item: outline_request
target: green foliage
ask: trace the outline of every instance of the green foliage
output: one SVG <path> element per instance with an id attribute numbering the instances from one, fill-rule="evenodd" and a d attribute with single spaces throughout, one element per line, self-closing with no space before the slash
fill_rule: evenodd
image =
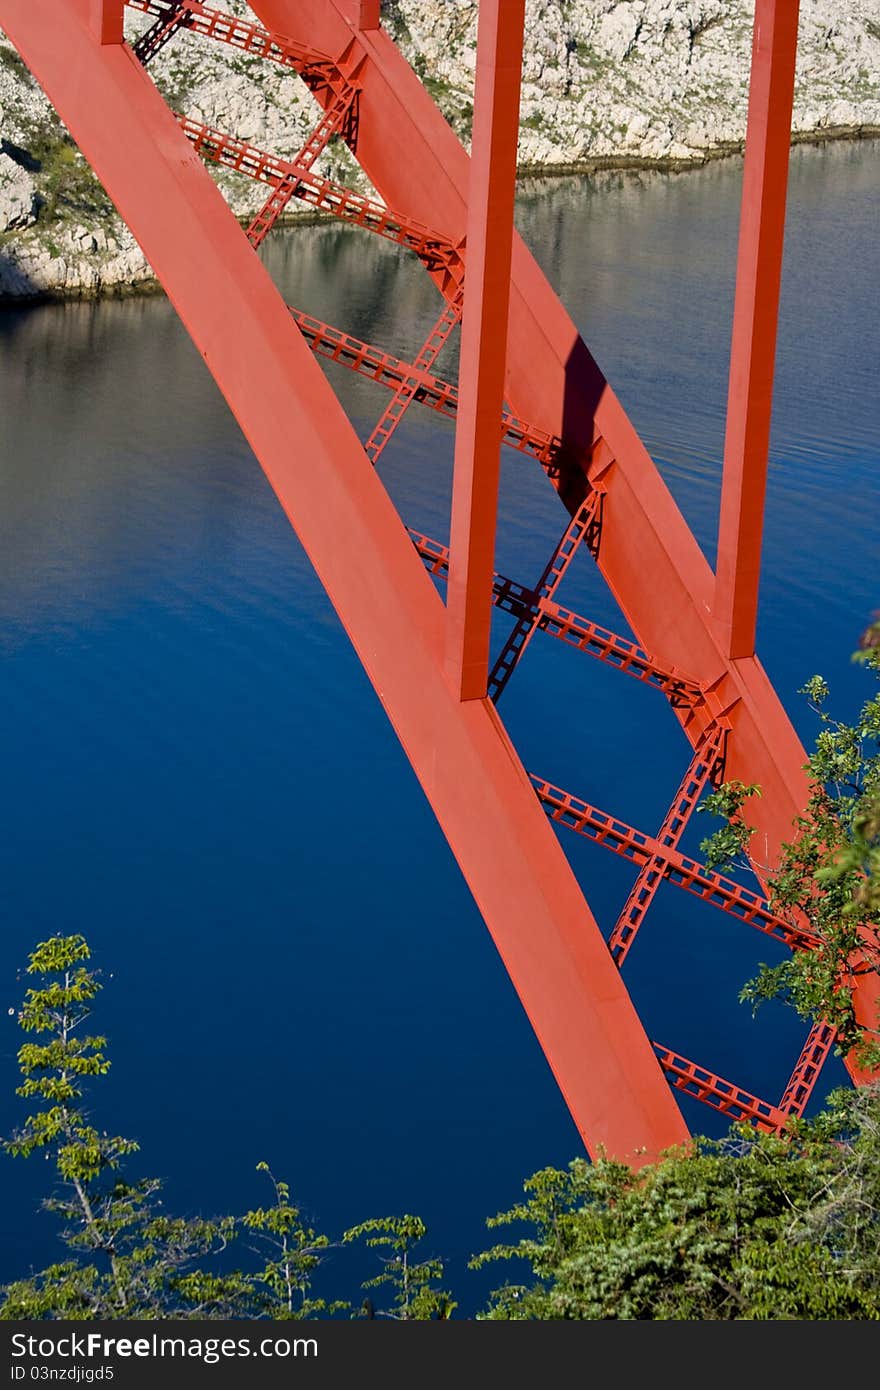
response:
<path id="1" fill-rule="evenodd" d="M 526 1200 L 489 1221 L 490 1227 L 526 1226 L 518 1239 L 494 1247 L 471 1262 L 477 1267 L 498 1261 L 524 1263 L 531 1277 L 496 1290 L 486 1317 L 497 1320 L 645 1319 L 726 1320 L 880 1318 L 878 1139 L 880 1096 L 876 1090 L 866 1095 L 840 1097 L 833 1113 L 814 1127 L 804 1125 L 794 1141 L 742 1131 L 724 1144 L 698 1140 L 694 1150 L 675 1152 L 637 1174 L 617 1163 L 574 1161 L 565 1172 L 547 1168 L 525 1182 Z"/>
<path id="2" fill-rule="evenodd" d="M 830 692 L 824 679 L 815 675 L 802 689 L 822 724 L 808 766 L 812 791 L 804 815 L 796 822 L 794 840 L 784 846 L 780 868 L 770 877 L 770 899 L 774 912 L 813 933 L 816 948 L 796 953 L 777 966 L 763 966 L 756 978 L 746 984 L 741 997 L 756 1007 L 769 998 L 780 998 L 791 1004 L 803 1018 L 825 1018 L 837 1028 L 841 1049 L 856 1048 L 864 1067 L 880 1066 L 880 1032 L 872 1020 L 856 1019 L 852 990 L 860 973 L 880 971 L 880 688 L 865 701 L 853 725 L 834 720 L 825 707 Z M 874 673 L 880 672 L 880 624 L 866 632 L 856 659 Z"/>
<path id="3" fill-rule="evenodd" d="M 275 1319 L 309 1319 L 329 1310 L 326 1300 L 311 1297 L 312 1280 L 330 1241 L 303 1222 L 300 1209 L 291 1203 L 289 1185 L 276 1179 L 267 1163 L 259 1162 L 257 1171 L 265 1173 L 273 1186 L 274 1200 L 271 1206 L 248 1211 L 241 1221 L 248 1231 L 258 1233 L 261 1251 L 267 1256 L 255 1283 L 265 1291 L 267 1313 Z M 330 1311 L 341 1311 L 348 1304 L 333 1304 Z"/>
<path id="4" fill-rule="evenodd" d="M 759 786 L 734 780 L 723 784 L 705 797 L 698 810 L 724 818 L 726 824 L 701 842 L 700 850 L 709 869 L 729 868 L 747 858 L 747 848 L 755 829 L 748 824 L 743 814 L 743 807 L 748 800 L 762 794 Z"/>
<path id="5" fill-rule="evenodd" d="M 739 997 L 756 1009 L 767 1000 L 782 999 L 807 1020 L 825 1019 L 837 1029 L 840 1050 L 856 1049 L 860 1064 L 869 1069 L 880 1065 L 880 1031 L 874 1020 L 856 1017 L 853 992 L 859 974 L 880 972 L 880 689 L 865 701 L 854 724 L 836 721 L 826 709 L 830 688 L 823 677 L 815 675 L 801 689 L 820 721 L 820 730 L 807 766 L 811 790 L 804 814 L 796 821 L 792 841 L 783 845 L 779 867 L 763 865 L 772 911 L 795 927 L 812 935 L 814 945 L 774 965 L 762 965 L 756 977 L 746 983 Z M 751 797 L 761 794 L 759 787 L 730 781 L 705 798 L 701 809 L 723 817 L 726 824 L 702 842 L 701 848 L 710 869 L 749 863 L 748 850 L 754 831 L 742 809 Z M 854 659 L 873 673 L 880 672 L 880 621 L 866 631 Z"/>
<path id="6" fill-rule="evenodd" d="M 9 1156 L 26 1159 L 39 1152 L 53 1161 L 58 1188 L 42 1205 L 63 1220 L 62 1236 L 71 1258 L 1 1289 L 0 1320 L 147 1318 L 165 1317 L 306 1319 L 348 1312 L 351 1304 L 315 1297 L 312 1283 L 331 1242 L 311 1227 L 292 1200 L 288 1183 L 275 1177 L 265 1161 L 256 1166 L 272 1185 L 272 1201 L 237 1218 L 228 1215 L 211 1219 L 174 1217 L 163 1210 L 158 1179 L 127 1180 L 122 1171 L 124 1160 L 138 1153 L 136 1142 L 95 1128 L 84 1109 L 84 1087 L 108 1074 L 107 1039 L 83 1030 L 102 987 L 98 973 L 90 968 L 90 949 L 82 936 L 70 935 L 40 943 L 29 959 L 27 974 L 36 981 L 27 991 L 16 1021 L 27 1036 L 17 1055 L 22 1080 L 17 1093 L 32 1107 L 19 1130 L 1 1144 Z M 412 1249 L 425 1235 L 424 1224 L 415 1216 L 366 1223 L 345 1235 L 347 1242 L 363 1237 L 370 1246 L 387 1246 L 393 1253 L 373 1285 L 391 1285 L 394 1304 L 387 1317 L 412 1318 L 448 1317 L 455 1306 L 447 1295 L 432 1287 L 443 1274 L 439 1260 L 412 1260 Z M 228 1250 L 237 1239 L 260 1257 L 256 1269 L 229 1268 Z"/>
<path id="7" fill-rule="evenodd" d="M 361 1239 L 369 1248 L 385 1252 L 381 1257 L 384 1267 L 380 1273 L 363 1284 L 364 1289 L 390 1288 L 391 1306 L 379 1312 L 378 1316 L 402 1320 L 442 1320 L 450 1318 L 456 1305 L 449 1294 L 435 1286 L 443 1277 L 443 1263 L 435 1258 L 413 1260 L 414 1249 L 426 1235 L 425 1225 L 420 1218 L 408 1215 L 366 1221 L 346 1231 L 343 1240 L 347 1243 Z M 378 1315 L 368 1299 L 363 1309 L 370 1318 Z"/>
<path id="8" fill-rule="evenodd" d="M 18 78 L 29 85 L 34 85 L 29 69 L 13 48 L 8 46 L 0 39 L 0 64 L 11 72 Z"/>
<path id="9" fill-rule="evenodd" d="M 195 1277 L 189 1268 L 195 1261 L 222 1251 L 235 1234 L 232 1218 L 211 1221 L 171 1219 L 159 1210 L 157 1179 L 129 1182 L 121 1174 L 122 1161 L 138 1151 L 135 1141 L 96 1129 L 83 1108 L 83 1083 L 107 1075 L 106 1038 L 81 1032 L 101 987 L 98 974 L 87 967 L 91 952 L 82 936 L 72 935 L 41 942 L 30 957 L 26 972 L 38 982 L 27 989 L 17 1020 L 24 1033 L 35 1036 L 20 1047 L 17 1059 L 23 1080 L 16 1093 L 34 1105 L 20 1129 L 2 1143 L 9 1156 L 27 1158 L 40 1151 L 53 1161 L 60 1188 L 43 1206 L 62 1218 L 64 1243 L 79 1258 L 9 1286 L 0 1319 L 60 1316 L 88 1318 L 161 1316 L 173 1310 L 177 1316 L 231 1315 L 242 1295 L 241 1280 Z"/>
<path id="10" fill-rule="evenodd" d="M 36 163 L 35 175 L 39 197 L 39 219 L 43 226 L 67 221 L 94 226 L 107 222 L 113 215 L 112 206 L 100 183 L 70 137 L 56 118 L 49 123 L 34 127 L 28 138 L 28 153 Z"/>

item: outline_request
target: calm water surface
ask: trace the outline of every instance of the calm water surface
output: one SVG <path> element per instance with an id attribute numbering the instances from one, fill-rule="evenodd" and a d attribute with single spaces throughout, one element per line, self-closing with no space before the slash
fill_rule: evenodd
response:
<path id="1" fill-rule="evenodd" d="M 385 1211 L 419 1210 L 456 1269 L 483 1240 L 482 1218 L 516 1198 L 523 1175 L 576 1153 L 576 1133 L 462 879 L 358 662 L 246 444 L 167 302 L 160 298 L 0 314 L 0 737 L 2 741 L 0 1133 L 14 1124 L 16 971 L 35 941 L 57 931 L 84 931 L 106 976 L 99 1023 L 111 1038 L 114 1069 L 95 1112 L 98 1123 L 141 1139 L 144 1171 L 167 1177 L 169 1206 L 210 1212 L 259 1202 L 255 1163 L 264 1158 L 289 1179 L 318 1223 L 331 1230 Z M 866 686 L 847 658 L 880 593 L 877 534 L 880 146 L 866 144 L 797 150 L 794 159 L 759 639 L 765 663 L 805 740 L 814 732 L 795 691 L 815 669 L 829 675 L 846 716 Z M 740 173 L 730 162 L 680 177 L 626 176 L 525 185 L 519 203 L 519 226 L 613 381 L 707 553 L 714 554 Z M 505 717 L 528 765 L 648 828 L 660 822 L 687 758 L 684 739 L 661 699 L 557 644 L 537 640 L 505 696 Z M 735 999 L 741 983 L 773 946 L 668 888 L 632 955 L 627 976 L 652 1034 L 753 1088 L 781 1091 L 804 1031 L 780 1008 L 754 1022 Z M 277 237 L 266 258 L 290 302 L 406 356 L 418 347 L 438 310 L 428 278 L 405 256 L 356 231 L 320 226 Z M 453 431 L 434 414 L 414 409 L 383 459 L 382 476 L 409 523 L 445 538 Z M 513 454 L 505 458 L 498 561 L 501 571 L 534 580 L 563 526 L 558 500 L 540 470 Z M 58 1256 L 52 1218 L 34 1215 L 46 1169 L 8 1162 L 2 1172 L 0 1281 Z M 632 880 L 625 864 L 569 836 L 566 847 L 601 919 L 610 926 Z M 565 602 L 623 631 L 622 621 L 585 555 L 566 582 Z M 330 368 L 351 416 L 365 436 L 385 402 L 381 389 Z M 713 1114 L 684 1102 L 691 1124 L 718 1133 Z"/>

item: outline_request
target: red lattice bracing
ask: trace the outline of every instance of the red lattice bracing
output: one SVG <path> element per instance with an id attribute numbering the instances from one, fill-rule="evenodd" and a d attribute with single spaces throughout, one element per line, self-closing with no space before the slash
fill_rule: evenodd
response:
<path id="1" fill-rule="evenodd" d="M 592 554 L 597 555 L 601 528 L 602 492 L 595 487 L 588 495 L 570 521 L 559 543 L 547 563 L 527 608 L 517 620 L 494 664 L 489 676 L 488 687 L 489 696 L 496 704 L 532 638 L 539 629 L 541 622 L 581 544 L 585 541 Z"/>
<path id="2" fill-rule="evenodd" d="M 404 361 L 376 346 L 367 343 L 342 330 L 291 307 L 291 312 L 306 341 L 316 355 L 338 363 L 363 376 L 398 393 L 411 382 L 416 383 L 412 401 L 428 406 L 450 419 L 456 419 L 458 407 L 458 387 L 411 363 Z M 502 442 L 538 461 L 549 475 L 558 476 L 558 461 L 562 441 L 505 411 L 502 415 Z"/>
<path id="3" fill-rule="evenodd" d="M 761 896 L 681 855 L 678 841 L 706 783 L 720 775 L 760 783 L 765 792 L 754 814 L 762 848 L 774 857 L 806 799 L 803 751 L 747 640 L 753 583 L 741 583 L 737 563 L 753 465 L 732 429 L 723 582 L 719 584 L 613 392 L 521 240 L 514 241 L 499 439 L 545 469 L 572 520 L 534 589 L 496 574 L 485 597 L 514 621 L 491 686 L 496 697 L 539 632 L 662 691 L 695 754 L 659 834 L 653 838 L 523 770 L 491 698 L 461 698 L 448 679 L 447 614 L 433 579 L 453 579 L 449 547 L 405 528 L 373 465 L 411 404 L 423 404 L 460 423 L 468 393 L 432 373 L 440 352 L 468 307 L 467 260 L 483 250 L 468 227 L 468 156 L 379 22 L 379 0 L 251 0 L 259 22 L 243 21 L 193 0 L 129 0 L 129 8 L 154 22 L 137 50 L 146 62 L 167 42 L 217 42 L 288 69 L 304 81 L 322 111 L 299 156 L 287 160 L 166 108 L 136 53 L 119 42 L 119 0 L 0 0 L 0 22 L 44 87 L 147 254 L 230 405 L 313 563 L 381 699 L 467 879 L 587 1146 L 639 1162 L 687 1136 L 669 1084 L 730 1116 L 773 1130 L 802 1112 L 834 1037 L 825 1024 L 813 1029 L 777 1107 L 648 1038 L 618 970 L 661 882 L 673 884 L 793 949 L 810 950 L 816 943 L 800 923 L 779 919 Z M 413 363 L 285 306 L 254 251 L 292 198 L 388 240 L 418 256 L 445 300 L 436 327 Z M 601 843 L 633 864 L 635 885 L 608 947 L 563 852 L 554 824 Z M 617 636 L 556 601 L 569 565 L 585 562 L 590 552 L 636 637 Z M 316 358 L 337 361 L 382 386 L 392 397 L 364 448 L 323 376 Z M 204 159 L 267 185 L 267 201 L 245 236 L 201 165 Z M 345 139 L 380 197 L 372 199 L 317 174 L 314 166 L 334 134 Z M 776 0 L 759 0 L 775 58 L 794 55 L 791 31 L 776 24 Z M 757 255 L 771 290 L 774 269 L 760 229 L 742 256 Z M 861 976 L 857 1006 L 866 1020 L 877 1002 L 873 982 Z M 741 339 L 753 305 L 745 293 L 737 301 Z M 481 0 L 495 23 L 515 8 Z M 759 395 L 768 393 L 756 367 L 745 389 Z"/>
<path id="4" fill-rule="evenodd" d="M 407 410 L 419 393 L 425 375 L 435 363 L 461 320 L 462 308 L 462 296 L 459 292 L 445 307 L 415 359 L 410 370 L 402 381 L 365 444 L 365 452 L 375 465 L 392 436 L 402 421 Z"/>
<path id="5" fill-rule="evenodd" d="M 159 13 L 153 24 L 142 35 L 134 46 L 135 54 L 143 65 L 147 65 L 182 29 L 189 26 L 191 19 L 191 11 L 184 5 L 183 0 L 169 0 L 168 4 L 158 4 L 151 6 L 148 12 Z"/>
<path id="6" fill-rule="evenodd" d="M 717 786 L 722 779 L 725 743 L 727 735 L 726 725 L 720 722 L 710 726 L 701 739 L 657 836 L 662 851 L 642 867 L 609 939 L 611 953 L 617 965 L 621 967 L 662 881 L 668 861 L 665 856 L 668 851 L 675 850 L 709 780 Z"/>
<path id="7" fill-rule="evenodd" d="M 325 85 L 337 95 L 341 86 L 347 85 L 341 69 L 331 57 L 306 44 L 298 43 L 286 36 L 271 32 L 262 26 L 234 16 L 225 11 L 190 0 L 126 0 L 127 7 L 153 17 L 154 22 L 133 46 L 133 50 L 143 64 L 151 59 L 144 40 L 173 26 L 173 30 L 164 41 L 168 41 L 185 28 L 200 36 L 219 42 L 240 51 L 292 69 L 305 80 L 313 91 Z"/>
<path id="8" fill-rule="evenodd" d="M 832 1049 L 836 1038 L 836 1029 L 824 1020 L 818 1020 L 811 1029 L 780 1102 L 779 1109 L 786 1115 L 798 1117 L 803 1114 L 817 1081 L 822 1068 Z"/>
<path id="9" fill-rule="evenodd" d="M 656 1042 L 654 1046 L 661 1067 L 673 1086 L 737 1122 L 749 1122 L 764 1132 L 778 1132 L 784 1128 L 787 1117 L 780 1108 L 758 1098 Z"/>

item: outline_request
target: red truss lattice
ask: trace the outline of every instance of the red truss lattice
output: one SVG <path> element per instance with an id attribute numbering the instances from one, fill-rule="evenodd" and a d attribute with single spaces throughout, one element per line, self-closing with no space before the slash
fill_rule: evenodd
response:
<path id="1" fill-rule="evenodd" d="M 523 0 L 482 0 L 470 207 L 468 156 L 379 22 L 379 0 L 252 0 L 256 23 L 191 0 L 126 0 L 151 21 L 131 48 L 121 43 L 122 0 L 0 0 L 0 22 L 42 84 L 147 254 L 249 440 L 314 565 L 381 699 L 467 879 L 587 1146 L 640 1162 L 688 1135 L 668 1083 L 728 1116 L 778 1130 L 802 1113 L 835 1037 L 825 1022 L 813 1027 L 779 1105 L 767 1103 L 647 1037 L 619 973 L 661 883 L 670 883 L 798 951 L 817 944 L 802 924 L 776 916 L 762 896 L 680 854 L 680 838 L 706 786 L 724 775 L 763 786 L 756 830 L 765 854 L 776 855 L 806 799 L 804 753 L 753 651 L 754 620 L 798 4 L 758 0 L 718 582 L 604 377 L 521 240 L 514 238 L 510 276 L 493 283 L 493 249 L 509 247 L 509 232 L 485 191 L 513 197 L 498 169 L 512 162 Z M 664 693 L 694 754 L 658 834 L 648 835 L 522 769 L 494 705 L 536 635 L 551 636 Z M 414 252 L 444 299 L 436 326 L 412 363 L 284 305 L 254 252 L 293 198 Z M 289 69 L 305 82 L 322 112 L 297 157 L 281 158 L 166 107 L 145 69 L 167 42 L 215 41 Z M 473 477 L 464 482 L 463 446 L 455 452 L 459 550 L 405 528 L 373 467 L 412 403 L 428 406 L 458 423 L 459 441 L 474 438 Z M 542 466 L 572 518 L 534 588 L 487 571 L 495 521 L 486 514 L 496 439 Z M 564 856 L 554 822 L 624 856 L 638 873 L 607 945 Z M 514 621 L 493 671 L 450 682 L 450 617 L 431 578 L 450 582 L 465 628 L 493 603 Z M 638 640 L 619 636 L 558 604 L 559 587 L 584 548 L 591 553 Z M 356 437 L 315 358 L 339 362 L 392 394 L 365 446 Z M 200 163 L 204 159 L 268 186 L 263 207 L 244 235 Z M 382 200 L 366 197 L 314 171 L 321 154 L 336 136 L 352 150 Z M 462 316 L 475 381 L 446 382 L 432 370 Z M 509 299 L 509 331 L 496 343 L 474 331 L 478 319 Z M 856 990 L 859 1018 L 873 1023 L 877 979 L 863 974 Z M 458 567 L 472 545 L 476 564 L 463 591 Z"/>

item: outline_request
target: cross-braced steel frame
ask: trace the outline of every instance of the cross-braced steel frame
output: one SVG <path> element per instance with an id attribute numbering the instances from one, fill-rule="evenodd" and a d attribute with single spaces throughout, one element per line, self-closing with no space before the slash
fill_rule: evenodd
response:
<path id="1" fill-rule="evenodd" d="M 799 0 L 757 0 L 717 568 L 713 572 L 599 367 L 512 225 L 524 0 L 481 0 L 472 153 L 469 157 L 380 23 L 380 0 L 250 0 L 257 21 L 238 19 L 199 0 L 0 0 L 0 23 L 33 71 L 141 245 L 234 413 L 332 600 L 446 834 L 588 1148 L 639 1163 L 688 1136 L 670 1084 L 730 1116 L 773 1131 L 803 1112 L 835 1036 L 817 1020 L 777 1104 L 755 1096 L 647 1036 L 620 973 L 661 883 L 671 884 L 800 952 L 817 946 L 806 925 L 774 916 L 764 897 L 682 855 L 679 840 L 705 788 L 725 777 L 763 786 L 754 814 L 761 864 L 772 864 L 806 800 L 805 754 L 754 652 Z M 523 767 L 495 707 L 533 639 L 549 635 L 665 696 L 693 748 L 693 756 L 657 833 L 646 833 Z M 411 363 L 284 304 L 255 252 L 293 198 L 409 249 L 426 268 L 440 295 L 437 324 Z M 193 38 L 230 46 L 291 70 L 306 83 L 321 111 L 315 128 L 296 157 L 283 159 L 168 108 L 150 78 L 149 63 L 166 44 Z M 376 466 L 386 444 L 414 403 L 457 421 L 450 544 L 410 531 L 391 503 Z M 500 446 L 537 461 L 557 490 L 569 519 L 540 577 L 510 579 L 493 570 Z M 607 942 L 569 865 L 554 823 L 626 857 L 637 872 Z M 559 604 L 559 590 L 582 549 L 593 557 L 638 640 L 617 635 Z M 333 359 L 385 388 L 386 406 L 366 443 L 360 442 L 319 366 Z M 203 167 L 207 160 L 265 185 L 265 203 L 243 231 Z M 315 172 L 332 139 L 345 140 L 381 197 L 372 200 Z M 857 977 L 857 1014 L 869 1027 L 877 1020 L 877 976 L 868 970 Z M 459 384 L 436 375 L 437 358 L 455 331 L 462 333 Z M 513 619 L 508 637 L 490 670 L 489 639 L 493 605 Z M 151 20 L 128 45 L 122 35 L 125 3 Z"/>

